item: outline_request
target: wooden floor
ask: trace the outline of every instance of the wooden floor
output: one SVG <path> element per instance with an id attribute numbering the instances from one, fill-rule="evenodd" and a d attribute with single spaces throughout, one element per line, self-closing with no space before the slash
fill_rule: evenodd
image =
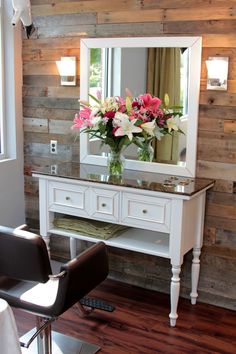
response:
<path id="1" fill-rule="evenodd" d="M 112 313 L 96 310 L 86 318 L 79 318 L 75 307 L 69 310 L 54 323 L 53 329 L 57 331 L 101 346 L 100 354 L 138 354 L 159 353 L 172 354 L 195 353 L 199 354 L 210 353 L 236 353 L 236 312 L 204 304 L 198 303 L 193 307 L 188 300 L 180 299 L 178 309 L 179 317 L 176 328 L 171 328 L 168 321 L 169 307 L 169 296 L 163 294 L 134 287 L 110 280 L 107 280 L 89 295 L 103 299 L 115 305 L 116 309 Z M 14 311 L 20 336 L 34 326 L 34 317 L 19 310 Z"/>

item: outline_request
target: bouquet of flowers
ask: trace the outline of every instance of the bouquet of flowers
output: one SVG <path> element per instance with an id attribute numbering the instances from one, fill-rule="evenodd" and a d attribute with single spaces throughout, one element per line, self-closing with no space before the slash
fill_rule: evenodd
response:
<path id="1" fill-rule="evenodd" d="M 83 108 L 75 115 L 74 124 L 71 129 L 82 129 L 81 132 L 89 133 L 92 137 L 96 137 L 100 139 L 102 144 L 110 145 L 109 146 L 113 151 L 118 152 L 125 146 L 129 145 L 132 141 L 134 133 L 138 133 L 142 131 L 142 128 L 138 126 L 137 121 L 131 114 L 131 103 L 127 96 L 126 100 L 121 97 L 109 97 L 102 101 L 100 97 L 100 93 L 98 91 L 97 98 L 91 95 L 88 95 L 94 100 L 95 104 L 91 106 L 88 101 L 80 100 L 80 104 Z"/>
<path id="2" fill-rule="evenodd" d="M 179 126 L 179 120 L 180 112 L 176 113 L 174 109 L 168 110 L 168 97 L 165 98 L 165 107 L 161 108 L 161 101 L 158 97 L 153 97 L 148 93 L 133 98 L 131 93 L 127 89 L 127 97 L 123 98 L 119 96 L 106 98 L 102 100 L 99 91 L 96 97 L 89 95 L 95 103 L 92 106 L 89 102 L 82 100 L 79 101 L 82 108 L 79 113 L 75 114 L 74 123 L 71 129 L 81 129 L 82 132 L 89 133 L 92 137 L 96 137 L 100 139 L 102 144 L 108 145 L 111 149 L 111 153 L 120 154 L 123 147 L 133 143 L 141 148 L 155 137 L 159 140 L 166 134 L 170 134 L 174 131 L 180 131 Z M 145 157 L 140 159 L 148 161 Z"/>
<path id="3" fill-rule="evenodd" d="M 136 134 L 134 134 L 133 143 L 138 146 L 138 156 L 139 160 L 146 161 L 152 161 L 153 155 L 153 149 L 151 145 L 153 138 L 160 140 L 163 136 L 167 134 L 171 134 L 176 131 L 182 132 L 179 127 L 180 119 L 182 115 L 181 108 L 180 106 L 169 106 L 169 97 L 166 93 L 164 100 L 164 105 L 158 97 L 153 97 L 148 93 L 147 93 L 132 99 L 132 113 L 135 120 L 136 118 L 136 124 L 142 128 L 142 131 Z"/>

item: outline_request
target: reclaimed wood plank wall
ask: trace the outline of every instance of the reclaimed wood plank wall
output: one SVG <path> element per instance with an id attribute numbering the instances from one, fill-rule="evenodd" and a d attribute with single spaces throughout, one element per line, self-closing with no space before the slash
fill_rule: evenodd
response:
<path id="1" fill-rule="evenodd" d="M 197 176 L 217 179 L 213 191 L 208 193 L 200 283 L 200 300 L 218 304 L 227 307 L 234 308 L 236 292 L 235 274 L 236 262 L 236 125 L 236 1 L 206 0 L 115 0 L 111 1 L 97 0 L 72 1 L 68 0 L 31 0 L 33 17 L 37 30 L 31 39 L 23 39 L 23 67 L 24 79 L 23 96 L 25 147 L 25 188 L 27 221 L 33 228 L 38 226 L 38 182 L 31 177 L 31 169 L 44 164 L 68 160 L 79 160 L 79 148 L 71 133 L 70 128 L 74 114 L 78 108 L 79 88 L 80 81 L 79 68 L 80 38 L 87 37 L 167 36 L 200 35 L 203 41 L 198 143 Z M 126 251 L 111 250 L 111 276 L 115 278 L 145 287 L 168 292 L 170 271 L 169 261 Z M 229 79 L 227 92 L 206 91 L 206 70 L 205 61 L 207 56 L 229 56 Z M 55 61 L 66 55 L 77 56 L 77 87 L 61 87 Z M 182 274 L 182 296 L 187 296 L 190 285 L 189 274 L 191 255 L 187 255 Z M 55 253 L 62 255 L 68 250 L 67 240 L 54 238 L 52 244 Z M 58 141 L 58 153 L 53 159 L 49 152 L 49 142 L 52 138 Z"/>

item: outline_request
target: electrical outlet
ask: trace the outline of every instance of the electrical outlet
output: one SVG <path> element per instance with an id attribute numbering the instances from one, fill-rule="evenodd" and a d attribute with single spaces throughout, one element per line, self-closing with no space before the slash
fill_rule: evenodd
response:
<path id="1" fill-rule="evenodd" d="M 58 166 L 56 165 L 51 165 L 51 174 L 56 175 L 57 174 Z"/>
<path id="2" fill-rule="evenodd" d="M 57 141 L 55 140 L 51 140 L 50 143 L 50 153 L 53 154 L 57 154 Z"/>

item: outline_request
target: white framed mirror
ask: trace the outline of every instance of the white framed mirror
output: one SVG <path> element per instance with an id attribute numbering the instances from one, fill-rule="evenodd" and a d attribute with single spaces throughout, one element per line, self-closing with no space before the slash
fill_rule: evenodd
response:
<path id="1" fill-rule="evenodd" d="M 167 174 L 190 177 L 195 177 L 196 163 L 197 141 L 198 114 L 200 83 L 201 57 L 201 50 L 202 46 L 201 37 L 135 37 L 131 38 L 87 38 L 81 40 L 80 49 L 80 99 L 89 100 L 89 93 L 93 94 L 99 89 L 102 93 L 103 97 L 107 97 L 119 95 L 124 96 L 124 88 L 129 88 L 134 95 L 143 94 L 147 92 L 147 86 L 149 82 L 146 74 L 149 66 L 147 59 L 150 49 L 169 48 L 178 49 L 181 55 L 180 66 L 181 75 L 180 82 L 180 95 L 184 113 L 181 119 L 181 128 L 186 134 L 178 134 L 180 137 L 177 144 L 170 143 L 171 147 L 171 157 L 166 157 L 157 158 L 152 162 L 148 162 L 138 161 L 135 156 L 135 152 L 128 148 L 125 157 L 125 169 Z M 91 141 L 88 134 L 80 133 L 80 163 L 106 166 L 107 162 L 107 154 L 106 149 L 102 150 L 99 141 Z M 163 69 L 162 72 L 168 73 L 170 69 Z M 100 58 L 95 63 L 94 62 L 94 57 Z M 162 149 L 157 148 L 157 152 Z M 108 57 L 112 58 L 109 62 Z M 173 159 L 173 151 L 175 156 Z"/>

